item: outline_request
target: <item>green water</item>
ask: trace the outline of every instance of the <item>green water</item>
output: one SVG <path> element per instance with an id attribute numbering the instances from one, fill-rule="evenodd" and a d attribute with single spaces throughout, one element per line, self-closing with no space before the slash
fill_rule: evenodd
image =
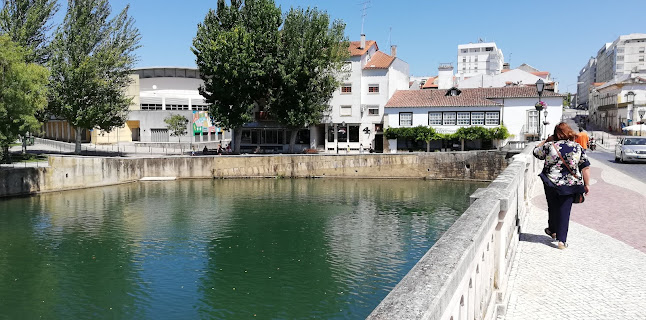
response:
<path id="1" fill-rule="evenodd" d="M 141 183 L 47 194 L 25 198 L 0 200 L 0 319 L 360 319 L 364 319 L 468 206 L 468 196 L 483 183 L 389 180 L 200 180 Z"/>

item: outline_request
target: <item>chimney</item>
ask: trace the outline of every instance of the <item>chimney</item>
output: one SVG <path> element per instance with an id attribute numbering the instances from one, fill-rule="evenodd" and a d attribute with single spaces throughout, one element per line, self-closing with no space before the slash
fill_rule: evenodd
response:
<path id="1" fill-rule="evenodd" d="M 392 57 L 396 57 L 397 55 L 397 46 L 395 45 L 391 45 L 391 55 Z"/>
<path id="2" fill-rule="evenodd" d="M 366 39 L 365 34 L 361 34 L 361 38 L 360 45 L 359 49 L 365 49 L 366 43 Z"/>
<path id="3" fill-rule="evenodd" d="M 449 89 L 454 87 L 454 83 L 453 78 L 454 76 L 453 71 L 453 67 L 451 63 L 441 63 L 438 69 L 438 79 L 437 83 L 438 85 L 438 89 Z"/>

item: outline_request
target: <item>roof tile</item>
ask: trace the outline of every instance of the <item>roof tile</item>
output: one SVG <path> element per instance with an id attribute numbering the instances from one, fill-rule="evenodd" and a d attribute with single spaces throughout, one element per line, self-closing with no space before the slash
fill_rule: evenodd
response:
<path id="1" fill-rule="evenodd" d="M 380 51 L 377 51 L 366 64 L 363 69 L 385 69 L 389 68 L 392 63 L 395 59 L 395 58 L 384 53 Z"/>
<path id="2" fill-rule="evenodd" d="M 366 53 L 373 45 L 377 47 L 376 41 L 372 40 L 366 40 L 366 43 L 365 48 L 361 49 L 359 48 L 361 42 L 359 41 L 354 41 L 350 42 L 349 50 L 351 56 L 360 56 Z M 377 49 L 378 51 L 378 46 Z"/>
<path id="3" fill-rule="evenodd" d="M 457 96 L 446 96 L 447 90 L 416 90 L 412 91 L 406 90 L 398 90 L 387 103 L 385 107 L 389 108 L 406 107 L 424 107 L 485 106 L 501 106 L 503 105 L 492 100 L 498 98 L 538 98 L 536 87 L 511 87 L 489 88 L 477 88 L 461 89 L 461 94 Z M 563 95 L 550 91 L 543 91 L 543 97 L 563 97 Z"/>

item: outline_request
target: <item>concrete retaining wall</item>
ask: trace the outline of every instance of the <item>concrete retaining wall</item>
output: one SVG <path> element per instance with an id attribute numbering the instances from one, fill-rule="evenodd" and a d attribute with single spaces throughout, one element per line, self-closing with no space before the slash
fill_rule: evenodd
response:
<path id="1" fill-rule="evenodd" d="M 367 319 L 440 319 L 444 320 L 473 319 L 495 319 L 503 312 L 509 297 L 506 288 L 511 267 L 519 240 L 520 229 L 526 220 L 530 190 L 537 176 L 540 167 L 539 163 L 531 154 L 535 143 L 524 149 L 522 153 L 513 157 L 509 166 L 486 188 L 479 189 L 471 196 L 472 204 L 377 307 Z"/>
<path id="2" fill-rule="evenodd" d="M 353 178 L 416 178 L 478 180 L 491 181 L 507 166 L 506 153 L 491 151 L 476 152 L 385 154 L 335 155 L 264 155 L 195 157 L 185 156 L 157 158 L 76 157 L 72 156 L 53 156 L 49 158 L 49 168 L 36 168 L 4 169 L 0 170 L 0 197 L 110 185 L 137 181 L 144 177 L 213 178 L 286 177 L 330 177 Z"/>

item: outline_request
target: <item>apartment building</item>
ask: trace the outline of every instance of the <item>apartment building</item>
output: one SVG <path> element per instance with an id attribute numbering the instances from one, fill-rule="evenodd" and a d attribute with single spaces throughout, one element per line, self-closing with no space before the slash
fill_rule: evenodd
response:
<path id="1" fill-rule="evenodd" d="M 458 45 L 457 66 L 457 74 L 460 80 L 482 74 L 487 75 L 493 75 L 501 73 L 503 69 L 504 58 L 502 50 L 497 47 L 496 43 L 492 42 L 479 42 L 477 43 L 473 43 Z"/>
<path id="2" fill-rule="evenodd" d="M 597 63 L 596 58 L 591 57 L 586 65 L 580 70 L 577 80 L 577 92 L 578 100 L 577 105 L 581 105 L 587 108 L 589 104 L 589 91 L 591 87 L 596 81 Z"/>

